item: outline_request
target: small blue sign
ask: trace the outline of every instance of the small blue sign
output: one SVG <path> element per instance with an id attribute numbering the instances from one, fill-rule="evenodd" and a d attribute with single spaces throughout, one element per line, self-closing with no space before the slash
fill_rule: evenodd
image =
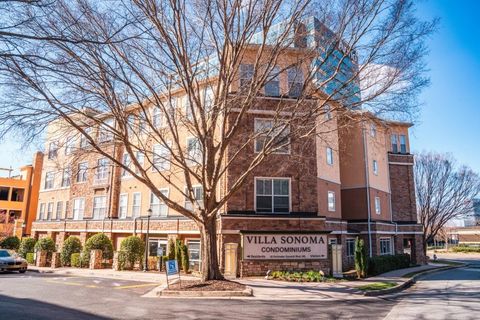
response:
<path id="1" fill-rule="evenodd" d="M 174 275 L 179 273 L 177 260 L 167 260 L 166 263 L 166 272 L 167 276 Z"/>

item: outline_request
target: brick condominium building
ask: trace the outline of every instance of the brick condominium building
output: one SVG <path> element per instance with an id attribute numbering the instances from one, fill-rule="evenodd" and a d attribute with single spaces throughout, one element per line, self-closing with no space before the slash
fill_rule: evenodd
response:
<path id="1" fill-rule="evenodd" d="M 364 238 L 371 255 L 378 255 L 410 252 L 415 263 L 423 263 L 422 248 L 422 227 L 417 223 L 413 179 L 413 155 L 409 154 L 408 123 L 381 120 L 366 111 L 349 109 L 345 106 L 336 106 L 307 124 L 301 123 L 317 133 L 302 139 L 295 137 L 295 122 L 290 123 L 289 145 L 271 154 L 249 175 L 246 181 L 226 203 L 217 217 L 218 250 L 221 269 L 227 273 L 241 276 L 262 275 L 268 270 L 300 270 L 321 269 L 327 272 L 332 271 L 333 255 L 330 244 L 341 245 L 341 267 L 346 270 L 352 266 L 355 237 Z M 202 258 L 200 254 L 200 235 L 196 224 L 168 207 L 125 170 L 92 150 L 87 140 L 65 129 L 65 123 L 58 119 L 47 128 L 46 155 L 43 168 L 38 214 L 32 232 L 35 237 L 51 236 L 60 248 L 68 236 L 79 236 L 83 242 L 92 234 L 103 232 L 110 236 L 117 250 L 122 239 L 130 235 L 149 236 L 149 255 L 155 256 L 159 247 L 166 249 L 169 238 L 181 239 L 188 247 L 192 268 L 197 268 Z M 291 72 L 283 72 L 265 88 L 265 93 L 255 99 L 255 105 L 242 120 L 239 138 L 225 150 L 228 157 L 239 150 L 244 135 L 269 126 L 278 104 L 295 104 L 296 83 L 290 77 Z M 249 162 L 241 160 L 252 158 L 264 142 L 260 134 L 236 159 L 234 165 L 228 166 L 224 181 L 216 192 L 222 193 L 229 189 L 233 181 L 246 170 Z M 167 197 L 188 209 L 193 205 L 180 191 L 185 184 L 181 179 L 166 180 L 153 170 L 148 170 L 150 177 Z M 124 164 L 132 162 L 122 144 L 100 128 L 91 127 L 90 135 L 103 145 L 102 150 Z M 152 152 L 153 160 L 139 153 L 136 158 L 143 167 L 155 163 L 166 172 L 172 169 L 163 151 L 151 141 L 151 132 L 136 134 Z M 238 83 L 230 89 L 234 95 L 251 68 L 249 57 L 254 56 L 256 48 L 248 48 L 240 68 Z M 283 70 L 303 52 L 294 48 L 277 62 Z M 172 92 L 176 110 L 186 112 L 185 92 Z M 187 153 L 195 144 L 195 139 L 185 130 L 179 133 Z M 320 103 L 320 97 L 310 97 L 304 100 L 305 107 L 313 107 Z M 200 204 L 203 194 L 202 187 L 194 184 L 192 192 Z M 148 229 L 146 217 L 148 208 L 153 210 Z M 108 114 L 97 114 L 114 127 Z M 152 108 L 152 124 L 156 121 L 156 110 Z M 164 163 L 154 157 L 161 152 Z M 138 111 L 133 107 L 127 111 L 134 115 Z M 297 77 L 303 70 L 299 67 L 294 73 Z"/>

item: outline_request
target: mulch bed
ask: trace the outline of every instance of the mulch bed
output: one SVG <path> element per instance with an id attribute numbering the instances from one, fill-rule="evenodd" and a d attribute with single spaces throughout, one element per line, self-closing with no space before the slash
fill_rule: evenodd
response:
<path id="1" fill-rule="evenodd" d="M 167 290 L 168 291 L 172 290 L 177 291 L 241 291 L 246 289 L 245 285 L 236 282 L 225 280 L 211 280 L 204 282 L 197 280 L 185 280 L 180 283 L 178 282 L 171 284 Z"/>

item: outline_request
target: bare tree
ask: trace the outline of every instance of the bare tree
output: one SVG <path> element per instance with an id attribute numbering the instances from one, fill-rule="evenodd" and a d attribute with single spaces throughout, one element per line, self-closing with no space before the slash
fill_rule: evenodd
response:
<path id="1" fill-rule="evenodd" d="M 57 125 L 57 134 L 74 133 L 91 145 L 91 150 L 107 158 L 145 185 L 170 208 L 195 221 L 201 233 L 203 280 L 222 278 L 218 265 L 216 218 L 232 196 L 271 154 L 288 147 L 291 141 L 305 141 L 305 150 L 311 150 L 311 138 L 320 133 L 327 135 L 330 128 L 326 122 L 348 110 L 364 108 L 379 116 L 412 117 L 417 107 L 416 97 L 420 89 L 427 84 L 423 60 L 427 51 L 423 43 L 434 27 L 434 23 L 420 21 L 414 16 L 415 8 L 410 0 L 345 0 L 325 1 L 303 0 L 210 0 L 182 1 L 128 0 L 103 2 L 80 0 L 74 2 L 58 0 L 44 12 L 42 7 L 20 8 L 18 14 L 27 18 L 18 28 L 19 33 L 31 35 L 0 60 L 0 76 L 4 91 L 0 113 L 0 136 L 10 132 L 19 132 L 28 137 L 37 137 L 54 120 Z M 281 76 L 287 77 L 291 90 L 287 93 L 279 93 L 267 107 L 263 105 L 264 87 Z M 151 173 L 159 175 L 192 204 L 189 209 L 171 200 L 161 192 Z M 270 122 L 250 131 L 243 129 L 252 112 L 263 108 L 269 113 Z M 227 173 L 241 162 L 244 171 L 236 176 Z M 115 148 L 123 150 L 128 161 L 121 161 Z M 193 191 L 196 184 L 203 186 L 201 198 Z M 195 139 L 185 144 L 185 131 Z M 279 67 L 286 56 L 293 58 Z M 255 143 L 256 152 L 246 153 Z M 153 145 L 160 146 L 161 153 L 152 149 Z M 83 41 L 62 41 L 65 37 Z M 145 163 L 139 160 L 138 154 L 143 154 Z"/>
<path id="2" fill-rule="evenodd" d="M 419 221 L 423 225 L 424 235 L 424 248 L 426 249 L 429 242 L 433 241 L 450 220 L 457 218 L 463 218 L 472 211 L 473 200 L 480 192 L 480 176 L 469 168 L 464 166 L 458 167 L 451 155 L 432 153 L 424 153 L 416 156 L 415 167 L 415 176 L 417 207 Z"/>

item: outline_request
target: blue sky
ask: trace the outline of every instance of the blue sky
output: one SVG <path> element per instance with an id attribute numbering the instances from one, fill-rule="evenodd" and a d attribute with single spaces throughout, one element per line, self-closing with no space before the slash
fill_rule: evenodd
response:
<path id="1" fill-rule="evenodd" d="M 421 114 L 416 125 L 411 132 L 411 144 L 413 152 L 428 150 L 451 153 L 460 163 L 465 164 L 480 172 L 480 29 L 478 22 L 480 11 L 480 1 L 472 0 L 455 1 L 451 0 L 431 0 L 420 2 L 418 6 L 418 15 L 424 19 L 441 18 L 439 29 L 432 37 L 429 42 L 430 54 L 428 58 L 428 66 L 430 70 L 431 86 L 425 89 L 421 97 L 423 104 Z M 30 163 L 35 146 L 23 151 L 19 149 L 20 140 L 0 143 L 0 167 L 12 167 L 17 168 L 24 164 Z"/>

